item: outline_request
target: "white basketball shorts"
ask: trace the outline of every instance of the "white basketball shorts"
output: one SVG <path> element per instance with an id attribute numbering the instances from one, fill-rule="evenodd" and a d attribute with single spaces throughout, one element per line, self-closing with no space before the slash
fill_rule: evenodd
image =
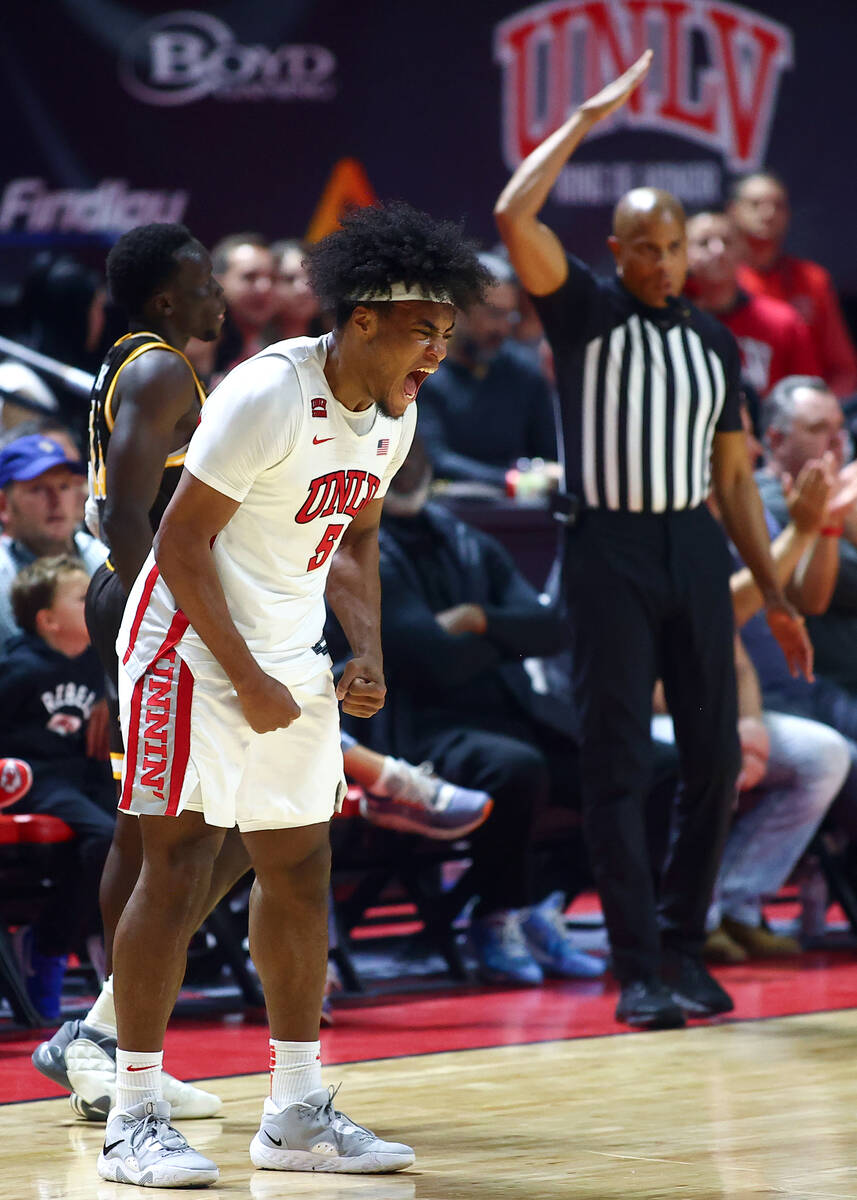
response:
<path id="1" fill-rule="evenodd" d="M 345 793 L 338 709 L 331 672 L 326 668 L 303 684 L 288 685 L 302 715 L 287 728 L 258 735 L 245 721 L 233 686 L 219 668 L 191 670 L 175 648 L 159 658 L 135 684 L 120 666 L 119 677 L 120 720 L 126 751 L 119 809 L 135 815 L 176 815 L 185 810 L 202 812 L 208 824 L 247 831 L 307 826 L 329 820 Z"/>

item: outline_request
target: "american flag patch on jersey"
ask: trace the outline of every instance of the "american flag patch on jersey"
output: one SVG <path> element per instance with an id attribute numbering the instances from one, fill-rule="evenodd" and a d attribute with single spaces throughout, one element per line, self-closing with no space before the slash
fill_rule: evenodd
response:
<path id="1" fill-rule="evenodd" d="M 383 438 L 378 440 L 377 451 L 377 455 L 384 455 L 388 454 L 389 448 L 389 438 Z"/>

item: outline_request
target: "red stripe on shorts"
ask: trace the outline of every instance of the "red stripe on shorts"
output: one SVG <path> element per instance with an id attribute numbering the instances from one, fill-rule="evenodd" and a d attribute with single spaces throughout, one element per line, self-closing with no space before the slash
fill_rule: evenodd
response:
<path id="1" fill-rule="evenodd" d="M 119 809 L 126 812 L 130 810 L 135 774 L 136 776 L 140 721 L 143 691 L 146 678 L 144 674 L 135 683 L 132 697 L 129 724 L 129 738 L 126 750 L 124 770 L 125 775 Z"/>
<path id="2" fill-rule="evenodd" d="M 154 587 L 159 576 L 159 569 L 155 564 L 151 569 L 145 583 L 131 628 L 128 645 L 122 661 L 124 666 L 129 660 L 147 607 Z"/>
<path id="3" fill-rule="evenodd" d="M 173 726 L 174 746 L 170 774 L 169 791 L 165 815 L 176 815 L 189 756 L 191 717 L 191 705 L 194 680 L 190 670 L 182 659 L 178 657 L 179 669 L 179 678 L 176 693 L 176 702 Z"/>

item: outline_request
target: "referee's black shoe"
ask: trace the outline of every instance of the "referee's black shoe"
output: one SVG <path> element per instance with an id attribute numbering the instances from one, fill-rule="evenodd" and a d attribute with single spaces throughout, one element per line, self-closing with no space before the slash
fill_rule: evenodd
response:
<path id="1" fill-rule="evenodd" d="M 734 1005 L 732 999 L 707 970 L 700 958 L 687 953 L 665 950 L 663 957 L 663 979 L 674 1000 L 689 1017 L 705 1017 L 732 1012 Z"/>
<path id="2" fill-rule="evenodd" d="M 658 980 L 638 980 L 623 984 L 615 1015 L 617 1020 L 637 1028 L 654 1029 L 678 1028 L 685 1025 L 685 1017 L 681 1007 L 677 1004 L 669 989 Z"/>

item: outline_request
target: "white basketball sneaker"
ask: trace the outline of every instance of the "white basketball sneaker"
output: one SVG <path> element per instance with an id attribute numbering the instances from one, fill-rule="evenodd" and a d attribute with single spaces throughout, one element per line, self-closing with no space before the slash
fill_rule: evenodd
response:
<path id="1" fill-rule="evenodd" d="M 146 1101 L 126 1110 L 112 1110 L 108 1117 L 103 1148 L 99 1156 L 97 1168 L 100 1177 L 111 1182 L 166 1188 L 203 1186 L 216 1182 L 219 1177 L 218 1167 L 191 1147 L 181 1133 L 170 1124 L 170 1106 L 164 1101 Z"/>
<path id="2" fill-rule="evenodd" d="M 66 1022 L 48 1043 L 44 1043 L 33 1053 L 33 1064 L 44 1074 L 72 1092 L 71 1105 L 74 1112 L 86 1120 L 103 1121 L 115 1103 L 116 1089 L 115 1039 L 92 1029 L 81 1022 Z M 170 1103 L 172 1116 L 177 1119 L 200 1119 L 217 1115 L 222 1108 L 222 1101 L 218 1096 L 179 1080 L 164 1071 L 162 1075 L 163 1098 Z"/>
<path id="3" fill-rule="evenodd" d="M 280 1170 L 351 1173 L 359 1174 L 393 1172 L 411 1166 L 415 1160 L 414 1150 L 405 1145 L 383 1141 L 332 1106 L 337 1089 L 323 1088 L 310 1093 L 301 1101 L 279 1109 L 270 1098 L 265 1100 L 261 1125 L 250 1146 L 250 1157 L 255 1167 Z"/>

